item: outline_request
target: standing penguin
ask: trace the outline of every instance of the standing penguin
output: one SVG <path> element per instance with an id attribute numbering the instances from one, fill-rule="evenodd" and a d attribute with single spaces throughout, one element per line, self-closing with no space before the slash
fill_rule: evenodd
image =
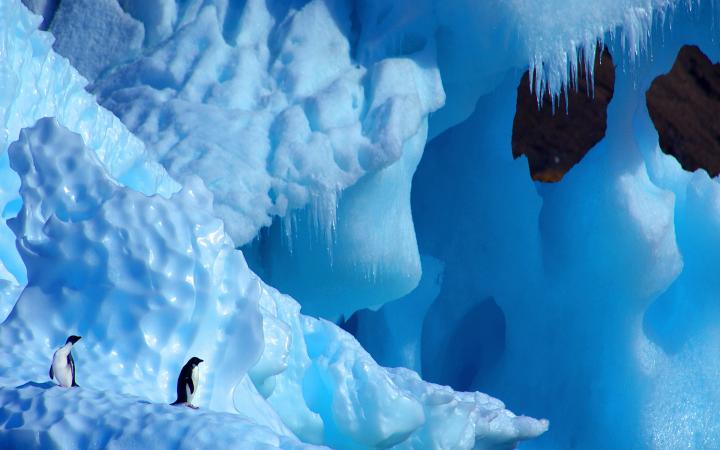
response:
<path id="1" fill-rule="evenodd" d="M 191 403 L 199 382 L 199 371 L 198 366 L 203 360 L 196 357 L 191 357 L 183 367 L 180 372 L 177 383 L 177 400 L 171 405 L 178 405 L 182 404 L 194 409 L 198 409 L 199 408 Z"/>
<path id="2" fill-rule="evenodd" d="M 75 364 L 71 352 L 73 345 L 82 337 L 72 335 L 67 338 L 65 345 L 56 350 L 53 356 L 51 367 L 49 373 L 51 379 L 56 379 L 59 385 L 65 387 L 78 387 L 75 376 Z"/>

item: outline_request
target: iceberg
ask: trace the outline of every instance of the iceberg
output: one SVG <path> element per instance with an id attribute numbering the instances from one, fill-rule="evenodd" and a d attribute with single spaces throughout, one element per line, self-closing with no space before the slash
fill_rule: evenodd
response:
<path id="1" fill-rule="evenodd" d="M 549 90 L 553 97 L 577 84 L 578 69 L 584 65 L 591 74 L 598 42 L 611 41 L 623 46 L 622 55 L 631 63 L 648 48 L 652 27 L 674 11 L 677 2 L 666 0 L 613 0 L 590 5 L 583 1 L 437 2 L 431 0 L 394 2 L 334 0 L 250 2 L 214 1 L 163 2 L 67 0 L 53 5 L 25 0 L 29 7 L 44 15 L 55 38 L 54 50 L 67 57 L 91 82 L 87 89 L 149 147 L 152 157 L 182 184 L 186 177 L 200 176 L 215 197 L 215 209 L 237 246 L 245 246 L 253 269 L 274 285 L 302 300 L 308 313 L 336 319 L 364 308 L 377 308 L 412 291 L 418 285 L 422 270 L 410 211 L 409 192 L 415 166 L 426 141 L 468 118 L 480 97 L 494 91 L 509 70 L 528 65 L 537 94 Z M 363 217 L 381 230 L 367 239 Z M 381 213 L 390 206 L 398 211 L 393 218 Z M 312 281 L 322 278 L 328 281 L 321 287 Z"/>
<path id="2" fill-rule="evenodd" d="M 146 448 L 166 448 L 170 444 L 154 439 L 149 430 L 137 435 L 134 428 L 161 428 L 169 420 L 190 421 L 184 409 L 161 406 L 174 396 L 173 374 L 190 355 L 202 355 L 202 384 L 194 401 L 210 409 L 200 420 L 229 425 L 224 430 L 198 436 L 203 440 L 219 434 L 217 449 L 237 431 L 252 426 L 249 441 L 267 439 L 279 448 L 302 448 L 300 440 L 339 448 L 424 447 L 489 448 L 540 435 L 547 429 L 547 421 L 511 414 L 499 400 L 480 393 L 461 393 L 422 381 L 416 373 L 406 369 L 386 369 L 377 365 L 352 336 L 330 322 L 301 315 L 297 302 L 263 283 L 251 271 L 212 211 L 212 197 L 197 177 L 168 199 L 159 195 L 147 196 L 111 179 L 98 155 L 85 145 L 80 135 L 61 127 L 54 118 L 43 118 L 33 127 L 24 129 L 9 149 L 10 163 L 21 179 L 22 209 L 9 223 L 17 238 L 17 247 L 28 271 L 28 283 L 6 321 L 0 327 L 0 347 L 3 423 L 0 440 L 37 449 L 55 442 L 73 442 L 82 447 L 91 441 L 92 425 L 81 425 L 113 404 L 123 409 L 126 419 L 99 423 L 98 437 L 110 447 L 138 441 Z M 41 383 L 48 355 L 70 330 L 83 336 L 85 345 L 76 347 L 78 394 Z"/>
<path id="3" fill-rule="evenodd" d="M 673 138 L 673 114 L 650 117 L 671 102 L 676 87 L 664 85 L 658 105 L 648 98 L 653 81 L 669 72 L 682 47 L 704 57 L 696 91 L 707 93 L 710 112 L 716 103 L 717 15 L 712 2 L 664 0 L 543 1 L 327 0 L 22 0 L 0 0 L 0 202 L 4 224 L 0 224 L 0 437 L 1 448 L 183 447 L 182 435 L 208 447 L 289 448 L 506 449 L 700 449 L 720 447 L 720 426 L 713 406 L 720 398 L 715 262 L 720 191 L 712 169 L 687 172 L 663 142 Z M 596 60 L 615 81 L 599 110 L 596 136 L 554 184 L 532 181 L 526 158 L 513 159 L 513 121 L 519 107 L 549 107 L 555 115 L 571 114 L 568 91 L 593 104 Z M 66 391 L 45 382 L 49 355 L 71 332 L 86 336 L 77 349 L 80 389 Z M 205 358 L 195 412 L 169 406 L 182 362 L 195 355 Z M 695 111 L 705 144 L 712 146 L 715 115 Z M 552 421 L 514 415 L 497 396 L 517 411 Z M 518 93 L 530 93 L 524 106 L 517 103 Z M 555 141 L 570 139 L 559 126 Z"/>

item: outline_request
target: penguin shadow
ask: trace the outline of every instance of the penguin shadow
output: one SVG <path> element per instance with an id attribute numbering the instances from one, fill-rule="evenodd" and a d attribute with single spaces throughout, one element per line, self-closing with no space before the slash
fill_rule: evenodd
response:
<path id="1" fill-rule="evenodd" d="M 43 389 L 47 390 L 58 386 L 57 384 L 51 381 L 44 382 L 42 383 L 34 381 L 30 381 L 15 388 L 17 389 L 21 389 L 36 388 Z"/>

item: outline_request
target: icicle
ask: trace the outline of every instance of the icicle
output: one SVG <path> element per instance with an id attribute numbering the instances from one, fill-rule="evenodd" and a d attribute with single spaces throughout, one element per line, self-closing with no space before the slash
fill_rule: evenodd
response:
<path id="1" fill-rule="evenodd" d="M 529 89 L 535 93 L 538 104 L 538 109 L 542 107 L 544 94 L 549 95 L 553 113 L 560 95 L 567 95 L 570 89 L 577 89 L 582 70 L 588 81 L 587 94 L 594 96 L 594 61 L 599 52 L 600 57 L 605 46 L 619 46 L 621 54 L 615 59 L 624 72 L 629 63 L 631 68 L 636 66 L 643 57 L 652 59 L 652 47 L 654 27 L 663 34 L 665 26 L 671 31 L 673 14 L 676 2 L 669 0 L 652 0 L 646 5 L 617 10 L 617 16 L 613 24 L 597 24 L 596 29 L 589 28 L 582 36 L 568 38 L 566 42 L 558 42 L 546 48 L 541 47 L 548 44 L 540 37 L 536 42 L 528 42 L 530 81 Z M 684 5 L 690 12 L 700 0 L 685 0 Z M 710 0 L 713 11 L 714 24 L 714 0 Z"/>

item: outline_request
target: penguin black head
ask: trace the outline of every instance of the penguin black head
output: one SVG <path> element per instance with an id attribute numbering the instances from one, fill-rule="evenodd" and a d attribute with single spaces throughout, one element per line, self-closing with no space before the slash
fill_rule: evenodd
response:
<path id="1" fill-rule="evenodd" d="M 190 365 L 195 366 L 199 365 L 203 360 L 199 358 L 195 357 L 193 357 L 189 359 L 186 365 Z"/>
<path id="2" fill-rule="evenodd" d="M 82 338 L 79 336 L 72 335 L 67 338 L 66 343 L 72 343 L 73 345 Z"/>

